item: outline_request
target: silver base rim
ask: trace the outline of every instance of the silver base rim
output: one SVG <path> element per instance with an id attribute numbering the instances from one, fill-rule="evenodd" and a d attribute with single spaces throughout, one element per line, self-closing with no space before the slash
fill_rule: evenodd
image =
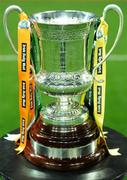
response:
<path id="1" fill-rule="evenodd" d="M 82 158 L 84 156 L 88 156 L 90 154 L 94 154 L 96 152 L 98 145 L 98 143 L 100 139 L 100 137 L 98 137 L 98 138 L 94 140 L 90 143 L 84 146 L 69 148 L 63 148 L 49 147 L 39 143 L 36 141 L 30 136 L 30 141 L 34 150 L 35 154 L 39 156 L 45 156 L 49 158 L 50 159 L 61 159 L 59 160 L 66 159 L 71 159 L 69 160 L 73 159 Z"/>

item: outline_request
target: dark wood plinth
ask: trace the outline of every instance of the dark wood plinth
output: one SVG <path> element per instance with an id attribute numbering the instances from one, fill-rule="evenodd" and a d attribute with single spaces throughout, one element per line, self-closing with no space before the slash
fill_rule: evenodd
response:
<path id="1" fill-rule="evenodd" d="M 81 125 L 69 127 L 70 131 L 64 133 L 60 133 L 61 127 L 59 126 L 46 125 L 42 124 L 42 120 L 39 118 L 32 127 L 29 133 L 29 137 L 30 136 L 36 141 L 34 142 L 39 142 L 39 143 L 49 147 L 62 148 L 73 148 L 78 147 L 89 144 L 90 143 L 95 140 L 99 137 L 99 132 L 97 127 L 94 121 L 89 119 L 83 124 Z M 102 139 L 99 139 L 96 149 L 97 150 L 93 153 L 89 153 L 88 155 L 83 154 L 80 158 L 76 158 L 70 159 L 71 158 L 62 159 L 54 158 L 54 159 L 44 156 L 44 154 L 38 155 L 40 154 L 36 154 L 35 149 L 32 147 L 30 139 L 28 142 L 24 152 L 25 157 L 34 164 L 38 166 L 44 167 L 57 170 L 63 170 L 61 171 L 68 170 L 74 170 L 80 168 L 86 168 L 93 165 L 97 163 L 108 156 L 105 146 Z"/>
<path id="2" fill-rule="evenodd" d="M 120 148 L 120 153 L 122 153 L 122 156 L 109 156 L 95 165 L 86 169 L 79 170 L 73 171 L 63 171 L 63 172 L 41 168 L 38 167 L 34 165 L 28 161 L 24 158 L 23 154 L 17 155 L 15 150 L 15 143 L 8 141 L 3 138 L 0 138 L 0 175 L 6 179 L 13 180 L 66 180 L 107 180 L 122 179 L 122 177 L 126 175 L 127 171 L 127 137 L 126 137 L 115 131 L 111 129 L 107 128 L 105 130 L 109 132 L 108 136 L 107 141 L 109 148 Z M 8 133 L 18 133 L 18 129 L 14 131 Z"/>

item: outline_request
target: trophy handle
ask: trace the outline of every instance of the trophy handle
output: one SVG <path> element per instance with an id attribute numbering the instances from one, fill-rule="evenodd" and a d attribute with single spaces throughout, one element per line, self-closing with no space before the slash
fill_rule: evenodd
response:
<path id="1" fill-rule="evenodd" d="M 23 12 L 23 11 L 20 7 L 15 5 L 12 5 L 10 6 L 5 10 L 3 18 L 3 22 L 4 30 L 9 41 L 12 48 L 17 55 L 18 53 L 18 52 L 14 45 L 11 37 L 8 29 L 8 25 L 7 20 L 8 16 L 11 11 L 15 11 L 19 13 Z"/>
<path id="2" fill-rule="evenodd" d="M 104 59 L 102 60 L 104 61 L 99 62 L 95 67 L 93 70 L 92 74 L 95 80 L 96 80 L 95 75 L 95 73 L 97 69 L 100 65 L 106 61 L 106 60 L 110 55 L 116 46 L 120 38 L 123 28 L 123 24 L 124 20 L 122 11 L 119 6 L 118 6 L 114 4 L 109 4 L 111 5 L 108 5 L 104 8 L 103 13 L 103 17 L 105 20 L 106 15 L 109 10 L 113 10 L 118 14 L 119 18 L 119 26 L 115 41 L 114 42 L 111 48 Z M 97 80 L 98 82 L 102 82 L 102 80 Z"/>
<path id="3" fill-rule="evenodd" d="M 15 11 L 19 13 L 19 14 L 23 12 L 23 11 L 20 7 L 15 5 L 12 5 L 10 6 L 5 10 L 3 18 L 3 24 L 5 33 L 8 39 L 13 50 L 17 55 L 18 53 L 18 52 L 14 45 L 11 37 L 8 29 L 8 25 L 7 21 L 8 15 L 11 13 L 9 12 Z M 30 67 L 31 71 L 32 69 L 33 76 L 28 80 L 32 80 L 33 78 L 34 75 L 35 77 L 35 71 L 33 67 L 32 66 L 31 64 Z"/>

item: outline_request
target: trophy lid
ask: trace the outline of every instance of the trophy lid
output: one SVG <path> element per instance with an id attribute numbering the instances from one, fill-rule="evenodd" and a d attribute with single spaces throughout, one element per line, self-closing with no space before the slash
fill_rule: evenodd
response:
<path id="1" fill-rule="evenodd" d="M 95 14 L 88 12 L 73 10 L 57 10 L 53 11 L 49 11 L 41 12 L 33 14 L 30 18 L 33 18 L 31 19 L 36 20 L 37 23 L 51 25 L 75 25 L 82 24 L 95 21 L 97 18 L 97 16 Z"/>

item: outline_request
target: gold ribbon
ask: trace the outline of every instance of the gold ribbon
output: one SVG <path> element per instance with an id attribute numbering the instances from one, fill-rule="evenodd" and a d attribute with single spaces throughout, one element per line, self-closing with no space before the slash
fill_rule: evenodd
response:
<path id="1" fill-rule="evenodd" d="M 14 141 L 18 144 L 17 142 L 20 138 L 20 144 L 18 148 L 15 150 L 19 152 L 17 153 L 21 153 L 24 149 L 26 145 L 27 141 L 27 133 L 28 131 L 31 127 L 35 120 L 35 81 L 32 74 L 32 71 L 30 71 L 30 64 L 33 65 L 32 62 L 31 60 L 30 62 L 30 23 L 28 19 L 28 17 L 23 11 L 20 15 L 20 21 L 18 27 L 18 66 L 19 86 L 19 101 L 20 121 L 20 134 L 7 134 L 7 137 L 6 135 L 5 139 L 10 141 Z"/>
<path id="2" fill-rule="evenodd" d="M 33 110 L 32 100 L 30 99 L 33 99 L 33 87 L 32 89 L 33 84 L 30 81 L 29 83 L 30 75 L 30 23 L 26 14 L 24 12 L 20 14 L 20 21 L 18 25 L 18 67 L 19 85 L 19 101 L 20 119 L 20 143 L 18 148 L 15 150 L 19 152 L 17 153 L 21 153 L 24 149 L 26 145 L 27 141 L 27 128 L 31 117 L 32 118 L 33 116 L 33 111 L 30 112 L 32 113 L 29 113 L 30 109 Z"/>

